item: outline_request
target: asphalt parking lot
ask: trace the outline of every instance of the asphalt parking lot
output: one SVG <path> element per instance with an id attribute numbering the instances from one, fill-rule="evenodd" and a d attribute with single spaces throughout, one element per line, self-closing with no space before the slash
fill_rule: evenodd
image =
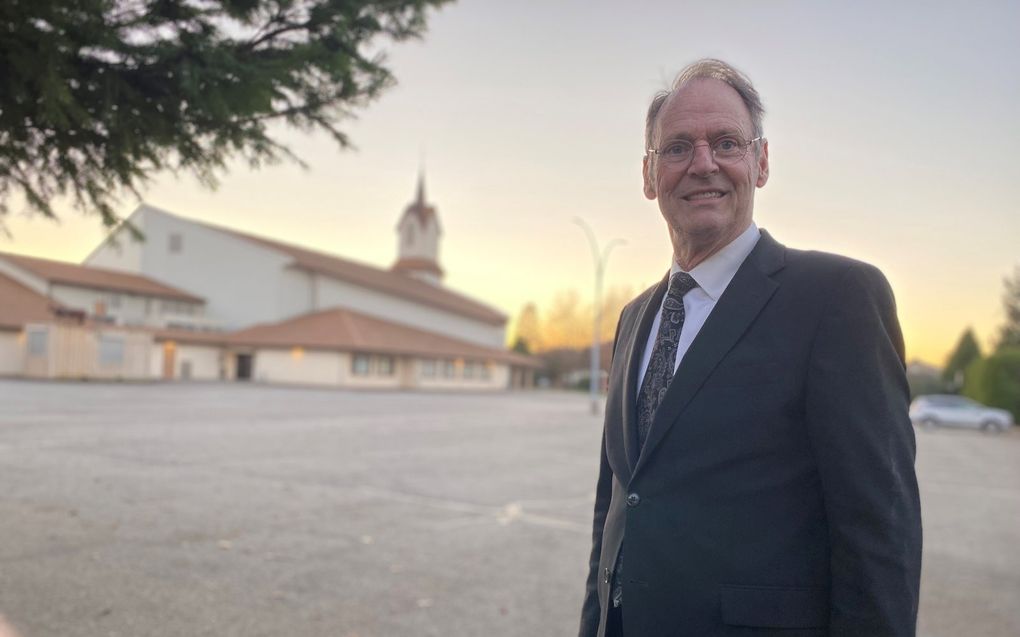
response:
<path id="1" fill-rule="evenodd" d="M 364 393 L 241 385 L 128 385 L 0 381 L 0 610 L 24 637 L 266 636 L 309 637 L 498 637 L 575 635 L 587 556 L 600 426 L 583 395 L 552 393 L 485 394 Z M 926 545 L 919 635 L 926 637 L 1003 637 L 1020 634 L 1020 432 L 998 435 L 940 430 L 917 432 Z"/>

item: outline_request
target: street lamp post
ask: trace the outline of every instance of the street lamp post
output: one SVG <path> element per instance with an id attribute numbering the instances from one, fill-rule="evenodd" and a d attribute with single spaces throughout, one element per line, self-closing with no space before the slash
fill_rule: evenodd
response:
<path id="1" fill-rule="evenodd" d="M 614 246 L 626 244 L 624 240 L 618 238 L 612 240 L 600 251 L 594 233 L 589 225 L 579 217 L 575 217 L 574 222 L 581 227 L 584 231 L 589 243 L 595 268 L 594 313 L 593 332 L 590 359 L 590 386 L 591 412 L 594 416 L 598 411 L 600 374 L 599 369 L 601 324 L 602 314 L 601 300 L 603 279 L 606 264 L 609 254 Z"/>

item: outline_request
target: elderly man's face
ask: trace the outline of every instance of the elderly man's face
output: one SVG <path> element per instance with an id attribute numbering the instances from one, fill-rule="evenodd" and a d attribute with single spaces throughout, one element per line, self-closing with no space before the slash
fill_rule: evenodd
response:
<path id="1" fill-rule="evenodd" d="M 765 143 L 758 154 L 752 146 L 743 158 L 733 163 L 721 163 L 714 159 L 709 144 L 723 136 L 736 136 L 746 141 L 754 137 L 750 114 L 737 92 L 722 81 L 710 79 L 692 81 L 670 97 L 659 112 L 653 142 L 656 148 L 665 148 L 671 141 L 686 140 L 695 143 L 694 157 L 686 164 L 676 165 L 659 156 L 647 154 L 644 161 L 644 193 L 650 199 L 658 199 L 660 210 L 670 228 L 671 237 L 678 255 L 682 246 L 714 245 L 714 251 L 738 236 L 752 220 L 754 190 L 766 183 L 768 176 L 768 149 Z"/>

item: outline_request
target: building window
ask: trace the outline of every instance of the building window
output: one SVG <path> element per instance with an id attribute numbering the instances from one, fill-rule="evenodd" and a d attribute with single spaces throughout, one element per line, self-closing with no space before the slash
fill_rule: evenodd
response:
<path id="1" fill-rule="evenodd" d="M 352 360 L 352 371 L 355 376 L 364 376 L 369 374 L 370 370 L 370 357 L 365 354 L 355 354 Z"/>
<path id="2" fill-rule="evenodd" d="M 108 299 L 108 307 L 112 308 L 117 309 L 121 307 L 121 294 L 111 293 Z"/>
<path id="3" fill-rule="evenodd" d="M 451 360 L 443 361 L 443 378 L 455 378 L 455 362 Z"/>
<path id="4" fill-rule="evenodd" d="M 491 364 L 487 362 L 479 365 L 480 373 L 480 378 L 487 381 L 491 379 Z"/>
<path id="5" fill-rule="evenodd" d="M 183 236 L 179 233 L 171 233 L 168 238 L 168 251 L 172 254 L 180 254 L 183 250 Z"/>
<path id="6" fill-rule="evenodd" d="M 380 356 L 377 361 L 378 365 L 377 370 L 380 375 L 386 376 L 390 376 L 394 374 L 394 358 L 391 356 Z"/>
<path id="7" fill-rule="evenodd" d="M 421 361 L 421 375 L 426 378 L 434 378 L 436 375 L 436 361 L 432 359 L 425 359 Z"/>
<path id="8" fill-rule="evenodd" d="M 475 376 L 475 364 L 471 362 L 466 362 L 463 367 L 463 377 L 466 379 L 473 379 Z"/>
<path id="9" fill-rule="evenodd" d="M 36 329 L 27 332 L 27 348 L 29 356 L 46 356 L 48 347 L 48 332 L 44 329 Z"/>
<path id="10" fill-rule="evenodd" d="M 409 247 L 414 244 L 414 229 L 412 225 L 407 225 L 405 232 L 405 245 Z"/>
<path id="11" fill-rule="evenodd" d="M 163 300 L 160 304 L 161 313 L 164 314 L 184 316 L 190 316 L 197 313 L 197 305 L 184 301 Z"/>
<path id="12" fill-rule="evenodd" d="M 101 365 L 119 365 L 124 363 L 124 338 L 120 336 L 104 335 L 100 335 L 99 340 L 99 359 Z"/>

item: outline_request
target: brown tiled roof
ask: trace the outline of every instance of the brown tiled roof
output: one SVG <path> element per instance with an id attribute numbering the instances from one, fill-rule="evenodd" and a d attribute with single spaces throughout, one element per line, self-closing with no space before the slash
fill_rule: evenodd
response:
<path id="1" fill-rule="evenodd" d="M 0 272 L 0 329 L 9 329 L 20 330 L 26 323 L 39 322 L 46 322 L 54 319 L 54 309 L 61 307 L 58 303 Z"/>
<path id="2" fill-rule="evenodd" d="M 146 329 L 153 334 L 154 341 L 174 341 L 180 343 L 185 343 L 203 345 L 221 346 L 226 345 L 232 332 L 205 330 L 193 330 L 170 328 L 160 328 L 156 329 Z"/>
<path id="3" fill-rule="evenodd" d="M 145 276 L 101 268 L 7 253 L 0 253 L 0 258 L 18 267 L 50 282 L 66 284 L 94 289 L 133 293 L 175 300 L 204 303 L 204 299 L 161 283 Z"/>
<path id="4" fill-rule="evenodd" d="M 303 315 L 277 323 L 258 325 L 232 333 L 227 339 L 229 344 L 245 346 L 284 348 L 301 347 L 309 349 L 352 351 L 413 355 L 429 357 L 449 357 L 496 361 L 534 367 L 542 365 L 537 359 L 501 349 L 485 347 L 340 308 L 335 308 Z"/>
<path id="5" fill-rule="evenodd" d="M 423 271 L 430 272 L 439 276 L 443 276 L 444 272 L 434 261 L 423 258 L 412 258 L 406 257 L 398 260 L 392 267 L 391 270 L 400 273 L 407 273 L 417 271 Z"/>
<path id="6" fill-rule="evenodd" d="M 444 287 L 434 285 L 394 272 L 335 256 L 295 246 L 278 241 L 191 219 L 186 220 L 281 252 L 294 259 L 294 267 L 331 276 L 364 287 L 407 299 L 496 326 L 505 326 L 508 317 L 495 309 Z"/>

